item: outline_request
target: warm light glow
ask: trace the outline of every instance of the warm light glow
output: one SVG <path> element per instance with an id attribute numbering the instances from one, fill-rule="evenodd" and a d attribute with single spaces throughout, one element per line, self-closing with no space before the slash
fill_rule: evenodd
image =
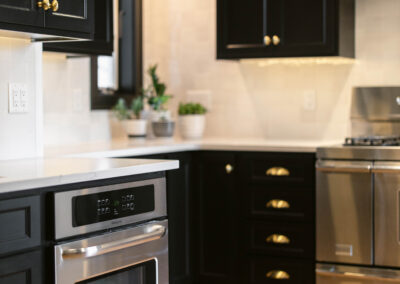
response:
<path id="1" fill-rule="evenodd" d="M 337 57 L 307 57 L 303 58 L 279 58 L 257 59 L 243 59 L 239 61 L 244 64 L 249 64 L 256 65 L 260 67 L 264 67 L 276 65 L 302 66 L 303 65 L 348 65 L 355 64 L 357 61 L 351 58 Z"/>

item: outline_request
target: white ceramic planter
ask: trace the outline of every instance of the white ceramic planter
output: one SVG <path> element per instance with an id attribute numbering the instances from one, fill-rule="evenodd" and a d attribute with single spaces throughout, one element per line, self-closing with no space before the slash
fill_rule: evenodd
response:
<path id="1" fill-rule="evenodd" d="M 147 133 L 147 120 L 141 119 L 133 119 L 129 120 L 126 120 L 122 121 L 124 127 L 126 132 L 129 137 L 145 137 Z"/>
<path id="2" fill-rule="evenodd" d="M 185 139 L 198 139 L 202 138 L 204 132 L 205 124 L 205 116 L 203 115 L 182 115 L 180 116 L 179 117 L 179 127 L 181 136 Z"/>

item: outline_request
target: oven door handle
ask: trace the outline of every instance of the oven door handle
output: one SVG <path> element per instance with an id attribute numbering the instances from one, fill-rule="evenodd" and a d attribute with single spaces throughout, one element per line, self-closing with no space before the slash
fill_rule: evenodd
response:
<path id="1" fill-rule="evenodd" d="M 157 240 L 161 238 L 165 235 L 166 231 L 166 227 L 161 225 L 152 225 L 145 234 L 138 235 L 128 238 L 103 244 L 96 246 L 77 248 L 66 249 L 62 251 L 62 255 L 64 259 L 71 258 L 85 258 L 92 257 L 109 253 L 115 251 L 130 247 L 136 246 L 153 241 Z"/>
<path id="2" fill-rule="evenodd" d="M 378 269 L 371 269 L 370 272 L 368 268 L 358 272 L 356 271 L 347 271 L 339 269 L 335 269 L 334 267 L 329 267 L 327 268 L 316 268 L 316 274 L 320 276 L 334 277 L 339 278 L 358 279 L 389 282 L 394 283 L 399 283 L 400 279 L 400 274 L 391 270 L 389 272 L 381 271 Z"/>
<path id="3" fill-rule="evenodd" d="M 373 167 L 373 163 L 371 162 L 355 161 L 342 161 L 322 160 L 318 160 L 316 164 L 316 168 L 318 172 L 345 173 L 370 173 Z"/>

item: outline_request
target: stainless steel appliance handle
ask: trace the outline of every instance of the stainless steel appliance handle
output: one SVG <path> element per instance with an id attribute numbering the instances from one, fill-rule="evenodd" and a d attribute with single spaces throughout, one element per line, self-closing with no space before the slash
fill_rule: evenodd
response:
<path id="1" fill-rule="evenodd" d="M 354 161 L 338 161 L 322 160 L 318 160 L 316 164 L 316 167 L 317 171 L 322 172 L 355 173 L 370 173 L 372 169 L 374 163 L 370 162 Z"/>
<path id="2" fill-rule="evenodd" d="M 355 279 L 359 279 L 379 281 L 399 283 L 400 279 L 400 274 L 396 271 L 385 269 L 361 269 L 358 271 L 350 269 L 351 270 L 346 270 L 330 266 L 328 267 L 322 267 L 316 268 L 316 274 L 322 276 L 335 277 Z"/>
<path id="3" fill-rule="evenodd" d="M 165 235 L 166 231 L 166 227 L 161 225 L 153 225 L 148 232 L 144 234 L 138 235 L 128 238 L 107 243 L 96 246 L 86 247 L 74 249 L 67 249 L 62 251 L 62 255 L 64 259 L 69 258 L 83 258 L 92 257 L 108 253 L 126 248 L 136 246 L 156 240 L 160 239 Z"/>
<path id="4" fill-rule="evenodd" d="M 372 170 L 375 173 L 396 173 L 396 172 L 400 173 L 400 163 L 392 162 L 376 162 Z"/>

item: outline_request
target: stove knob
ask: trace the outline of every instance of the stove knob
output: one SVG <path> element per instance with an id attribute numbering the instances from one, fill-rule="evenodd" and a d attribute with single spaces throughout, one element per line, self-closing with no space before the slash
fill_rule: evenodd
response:
<path id="1" fill-rule="evenodd" d="M 105 201 L 106 205 L 109 205 L 110 204 L 110 200 L 107 198 Z"/>

